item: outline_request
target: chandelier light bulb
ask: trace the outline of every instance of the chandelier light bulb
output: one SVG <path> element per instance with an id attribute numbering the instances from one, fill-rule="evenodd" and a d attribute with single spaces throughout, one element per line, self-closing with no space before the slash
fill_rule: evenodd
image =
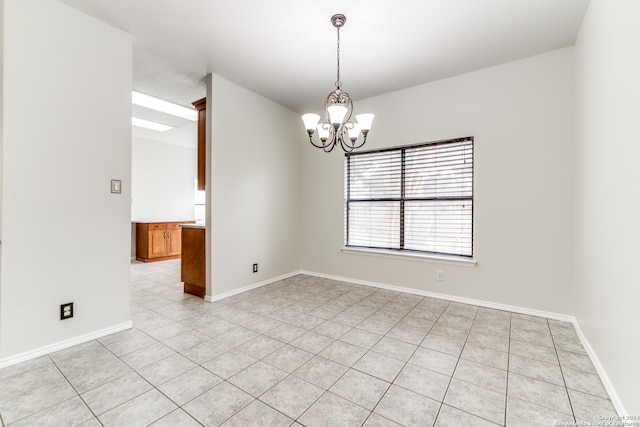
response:
<path id="1" fill-rule="evenodd" d="M 348 134 L 351 141 L 353 144 L 357 140 L 360 134 L 361 129 L 358 123 L 353 123 L 348 129 Z"/>
<path id="2" fill-rule="evenodd" d="M 322 142 L 326 142 L 328 139 L 330 135 L 330 131 L 331 127 L 328 123 L 321 123 L 317 125 L 318 136 Z"/>
<path id="3" fill-rule="evenodd" d="M 342 105 L 333 105 L 329 107 L 328 106 L 327 110 L 331 124 L 336 128 L 344 123 L 346 115 L 348 111 L 348 108 Z"/>
<path id="4" fill-rule="evenodd" d="M 311 131 L 312 134 L 315 129 L 320 119 L 320 115 L 313 113 L 308 113 L 301 116 L 305 126 L 306 131 Z"/>
<path id="5" fill-rule="evenodd" d="M 361 129 L 368 132 L 371 128 L 372 123 L 375 116 L 375 114 L 369 113 L 361 113 L 363 114 L 356 115 L 356 119 Z"/>

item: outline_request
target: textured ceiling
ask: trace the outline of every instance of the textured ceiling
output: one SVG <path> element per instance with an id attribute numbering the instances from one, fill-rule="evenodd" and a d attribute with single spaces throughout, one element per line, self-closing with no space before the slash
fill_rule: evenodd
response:
<path id="1" fill-rule="evenodd" d="M 589 0 L 393 0 L 142 0 L 61 0 L 67 4 L 133 35 L 133 89 L 185 105 L 205 96 L 205 75 L 214 73 L 299 112 L 320 109 L 324 98 L 334 87 L 336 76 L 336 31 L 329 21 L 334 13 L 345 13 L 347 21 L 341 32 L 341 73 L 343 88 L 356 100 L 496 65 L 574 44 Z"/>

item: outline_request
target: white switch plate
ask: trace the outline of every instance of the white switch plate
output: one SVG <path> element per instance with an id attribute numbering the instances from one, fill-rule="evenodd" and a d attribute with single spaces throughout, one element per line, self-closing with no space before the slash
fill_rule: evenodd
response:
<path id="1" fill-rule="evenodd" d="M 111 193 L 116 194 L 121 194 L 121 180 L 117 180 L 113 179 L 111 181 Z"/>

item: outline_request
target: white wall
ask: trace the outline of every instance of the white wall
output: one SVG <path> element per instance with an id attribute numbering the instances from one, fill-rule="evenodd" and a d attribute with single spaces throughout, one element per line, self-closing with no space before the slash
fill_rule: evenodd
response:
<path id="1" fill-rule="evenodd" d="M 576 162 L 574 186 L 574 287 L 575 317 L 615 388 L 627 414 L 640 414 L 640 370 L 638 366 L 640 320 L 638 316 L 640 296 L 637 267 L 638 243 L 640 239 L 639 202 L 640 169 L 637 162 L 640 157 L 640 57 L 638 53 L 640 34 L 637 19 L 640 14 L 640 3 L 632 0 L 591 0 L 576 45 Z"/>
<path id="2" fill-rule="evenodd" d="M 376 97 L 355 103 L 355 111 L 377 113 L 365 150 L 467 136 L 475 136 L 474 185 L 474 257 L 478 264 L 473 267 L 412 260 L 384 258 L 368 255 L 343 253 L 343 156 L 341 152 L 326 154 L 306 143 L 302 155 L 302 268 L 309 271 L 557 313 L 571 314 L 571 156 L 573 95 L 572 90 L 572 48 L 566 48 L 518 61 Z M 438 268 L 444 272 L 444 282 L 435 281 Z M 299 139 L 303 139 L 303 125 L 297 124 Z"/>
<path id="3" fill-rule="evenodd" d="M 207 124 L 209 132 L 209 169 L 211 174 L 207 197 L 211 202 L 211 219 L 207 221 L 210 244 L 211 286 L 206 295 L 215 296 L 298 270 L 300 265 L 299 252 L 299 156 L 301 140 L 298 130 L 298 114 L 216 75 L 211 75 L 208 83 Z M 252 273 L 252 263 L 259 263 L 259 273 Z"/>
<path id="4" fill-rule="evenodd" d="M 53 0 L 5 0 L 4 27 L 4 111 L 2 183 L 2 269 L 0 279 L 0 360 L 84 335 L 128 324 L 130 319 L 129 296 L 131 113 L 131 37 Z M 75 303 L 75 318 L 59 321 L 59 305 L 71 301 Z M 122 179 L 122 195 L 110 194 L 110 179 Z"/>
<path id="5" fill-rule="evenodd" d="M 3 178 L 3 163 L 4 115 L 4 28 L 4 0 L 0 0 L 0 22 L 2 25 L 0 29 L 0 311 L 2 306 L 2 294 L 1 290 L 2 276 L 2 228 L 3 220 Z M 0 312 L 0 331 L 2 330 L 2 317 Z M 0 349 L 2 348 L 2 335 L 0 332 Z"/>
<path id="6" fill-rule="evenodd" d="M 197 149 L 138 138 L 133 138 L 132 147 L 132 202 L 131 215 L 132 221 L 171 221 L 194 220 L 194 184 L 196 177 Z"/>

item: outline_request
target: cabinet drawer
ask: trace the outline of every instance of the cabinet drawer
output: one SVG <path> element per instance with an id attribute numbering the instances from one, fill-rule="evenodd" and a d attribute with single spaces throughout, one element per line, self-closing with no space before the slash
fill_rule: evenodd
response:
<path id="1" fill-rule="evenodd" d="M 167 228 L 167 224 L 165 223 L 150 223 L 149 226 L 149 230 L 163 230 Z"/>
<path id="2" fill-rule="evenodd" d="M 180 224 L 183 224 L 181 223 L 170 223 L 166 224 L 168 230 L 179 230 L 181 229 Z"/>

